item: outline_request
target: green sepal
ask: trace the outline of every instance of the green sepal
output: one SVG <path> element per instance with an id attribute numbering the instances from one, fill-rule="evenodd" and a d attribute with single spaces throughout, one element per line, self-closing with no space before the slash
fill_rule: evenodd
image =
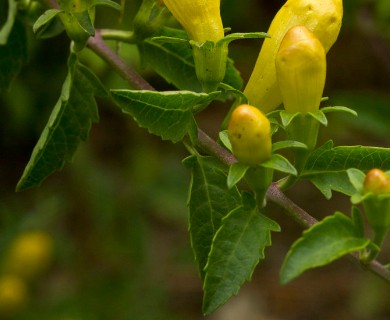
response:
<path id="1" fill-rule="evenodd" d="M 155 42 L 168 43 L 178 43 L 182 44 L 185 43 L 189 43 L 189 40 L 187 39 L 177 37 L 163 36 L 157 36 L 155 37 L 151 37 L 150 40 Z"/>
<path id="2" fill-rule="evenodd" d="M 273 169 L 278 171 L 296 176 L 298 174 L 297 171 L 293 165 L 284 157 L 278 154 L 273 154 L 270 159 L 260 164 L 260 166 L 267 168 Z"/>
<path id="3" fill-rule="evenodd" d="M 274 152 L 282 149 L 291 148 L 296 148 L 303 149 L 307 150 L 308 148 L 305 144 L 298 141 L 286 140 L 284 141 L 280 141 L 273 143 L 272 147 L 272 151 L 274 154 Z"/>
<path id="4" fill-rule="evenodd" d="M 122 7 L 117 3 L 113 1 L 107 0 L 95 0 L 91 3 L 91 7 L 98 6 L 105 6 L 109 7 L 118 11 L 121 11 L 122 9 Z"/>
<path id="5" fill-rule="evenodd" d="M 306 270 L 326 265 L 349 253 L 362 250 L 370 244 L 370 240 L 361 236 L 360 227 L 356 226 L 350 218 L 337 211 L 334 215 L 328 217 L 314 225 L 304 232 L 302 237 L 295 242 L 290 249 L 283 263 L 280 273 L 280 280 L 283 285 L 302 274 Z"/>
<path id="6" fill-rule="evenodd" d="M 228 174 L 227 183 L 228 188 L 230 189 L 236 185 L 237 183 L 243 179 L 247 171 L 250 167 L 250 166 L 240 163 L 235 163 L 230 166 Z"/>
<path id="7" fill-rule="evenodd" d="M 56 9 L 50 9 L 46 11 L 36 20 L 36 21 L 33 26 L 33 32 L 37 35 L 41 34 L 47 26 L 59 13 L 64 12 L 64 10 Z"/>
<path id="8" fill-rule="evenodd" d="M 358 116 L 357 112 L 354 110 L 350 108 L 343 106 L 330 106 L 319 109 L 324 113 L 328 113 L 335 112 L 347 113 L 350 114 L 354 116 Z"/>
<path id="9" fill-rule="evenodd" d="M 266 38 L 270 38 L 270 35 L 266 33 L 262 32 L 249 32 L 247 33 L 234 33 L 226 35 L 226 36 L 217 42 L 218 43 L 226 43 L 231 44 L 229 43 L 236 40 L 247 39 L 255 39 Z"/>
<path id="10" fill-rule="evenodd" d="M 325 115 L 322 111 L 323 110 L 318 110 L 314 112 L 308 112 L 307 114 L 309 115 L 320 123 L 325 126 L 327 126 L 328 122 L 328 121 Z"/>
<path id="11" fill-rule="evenodd" d="M 248 100 L 244 93 L 241 91 L 225 83 L 221 82 L 218 87 L 218 89 L 222 89 L 227 93 L 231 93 L 236 99 L 236 104 L 248 104 Z"/>
<path id="12" fill-rule="evenodd" d="M 228 136 L 228 130 L 224 130 L 219 133 L 219 138 L 223 145 L 231 152 L 232 152 L 232 146 Z"/>

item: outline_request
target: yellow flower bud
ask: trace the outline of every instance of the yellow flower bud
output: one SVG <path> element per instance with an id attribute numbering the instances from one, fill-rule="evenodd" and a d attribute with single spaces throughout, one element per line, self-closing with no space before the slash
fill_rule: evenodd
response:
<path id="1" fill-rule="evenodd" d="M 177 20 L 182 25 L 189 35 L 190 39 L 202 43 L 208 41 L 218 41 L 224 37 L 224 32 L 220 12 L 220 0 L 163 0 L 166 6 Z"/>
<path id="2" fill-rule="evenodd" d="M 267 117 L 260 111 L 256 108 L 252 106 L 244 104 L 239 106 L 233 112 L 228 127 L 228 134 L 232 147 L 234 156 L 242 163 L 247 165 L 254 166 L 268 160 L 271 156 L 272 145 L 270 123 Z"/>
<path id="3" fill-rule="evenodd" d="M 300 112 L 304 114 L 308 112 L 318 111 L 321 100 L 325 84 L 326 72 L 326 53 L 321 43 L 315 35 L 305 27 L 301 26 L 297 26 L 290 29 L 282 41 L 275 60 L 277 80 L 283 101 L 284 106 L 287 112 L 292 113 Z"/>
<path id="4" fill-rule="evenodd" d="M 264 40 L 263 44 L 254 69 L 245 89 L 244 92 L 251 104 L 259 108 L 266 113 L 271 111 L 278 107 L 282 102 L 282 98 L 277 83 L 275 65 L 275 58 L 281 42 L 288 30 L 295 26 L 299 25 L 304 26 L 315 34 L 321 42 L 327 52 L 337 39 L 340 30 L 343 12 L 342 0 L 288 0 L 275 16 L 267 33 L 272 37 Z"/>
<path id="5" fill-rule="evenodd" d="M 390 194 L 390 178 L 386 173 L 379 169 L 374 168 L 368 172 L 365 178 L 363 185 L 363 193 L 366 193 L 371 192 L 375 194 Z"/>

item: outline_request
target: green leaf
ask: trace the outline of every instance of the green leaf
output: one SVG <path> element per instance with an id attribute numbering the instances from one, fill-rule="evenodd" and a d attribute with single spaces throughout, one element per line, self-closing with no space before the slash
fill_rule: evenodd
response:
<path id="1" fill-rule="evenodd" d="M 336 191 L 347 195 L 352 196 L 356 191 L 352 184 L 351 184 L 345 171 L 340 172 L 329 172 L 321 174 L 316 174 L 312 176 L 306 177 L 322 192 L 326 199 L 331 199 L 332 195 L 332 191 Z"/>
<path id="2" fill-rule="evenodd" d="M 124 112 L 130 114 L 141 127 L 148 129 L 150 133 L 156 134 L 165 140 L 170 140 L 175 143 L 183 139 L 186 134 L 194 135 L 194 130 L 196 133 L 196 125 L 193 113 L 197 112 L 206 106 L 219 95 L 219 92 L 214 92 L 209 94 L 186 91 L 178 91 L 162 92 L 142 90 L 112 90 L 111 93 L 114 100 L 122 110 Z"/>
<path id="3" fill-rule="evenodd" d="M 323 125 L 327 127 L 328 121 L 324 113 L 320 110 L 313 112 L 309 112 L 308 114 L 312 116 L 315 119 Z"/>
<path id="4" fill-rule="evenodd" d="M 349 180 L 356 190 L 356 192 L 361 192 L 363 187 L 363 184 L 365 179 L 365 175 L 362 171 L 357 169 L 351 168 L 352 169 L 348 169 L 347 172 Z"/>
<path id="5" fill-rule="evenodd" d="M 321 108 L 320 112 L 321 110 L 323 113 L 336 112 L 341 112 L 350 114 L 354 116 L 356 116 L 358 115 L 356 111 L 350 108 L 342 106 L 329 106 L 327 107 Z"/>
<path id="6" fill-rule="evenodd" d="M 313 268 L 326 265 L 346 254 L 364 249 L 371 241 L 359 236 L 359 230 L 354 225 L 351 219 L 341 213 L 337 212 L 334 215 L 327 217 L 322 221 L 314 225 L 309 229 L 304 232 L 302 237 L 295 242 L 289 251 L 282 266 L 280 274 L 280 281 L 284 284 L 294 279 L 307 270 Z"/>
<path id="7" fill-rule="evenodd" d="M 197 264 L 200 276 L 203 282 L 205 275 L 204 268 L 206 264 L 213 238 L 220 226 L 222 218 L 241 204 L 241 196 L 235 187 L 228 189 L 226 182 L 226 167 L 213 157 L 200 157 L 192 156 L 184 160 L 184 164 L 191 169 L 191 181 L 188 205 L 189 209 L 189 228 L 192 247 Z"/>
<path id="8" fill-rule="evenodd" d="M 1 27 L 0 32 L 0 46 L 3 45 L 7 44 L 8 39 L 13 29 L 15 20 L 17 13 L 17 5 L 18 7 L 17 1 L 13 0 L 8 0 L 8 8 L 7 19 L 4 25 Z M 5 1 L 7 0 L 2 0 Z"/>
<path id="9" fill-rule="evenodd" d="M 266 38 L 270 38 L 270 35 L 266 34 L 268 33 L 260 32 L 249 32 L 245 33 L 232 33 L 227 35 L 222 39 L 218 41 L 219 43 L 222 42 L 226 42 L 230 43 L 232 41 L 244 39 L 255 39 Z"/>
<path id="10" fill-rule="evenodd" d="M 107 95 L 106 91 L 91 71 L 78 63 L 77 58 L 75 54 L 71 54 L 68 63 L 68 74 L 62 88 L 61 96 L 54 108 L 48 122 L 39 139 L 33 151 L 29 162 L 26 167 L 22 177 L 17 186 L 17 190 L 20 191 L 39 184 L 48 176 L 57 170 L 61 169 L 65 163 L 70 161 L 80 142 L 87 139 L 92 122 L 97 122 L 99 118 L 97 107 L 94 97 L 96 95 Z"/>
<path id="11" fill-rule="evenodd" d="M 390 169 L 390 148 L 369 147 L 361 146 L 345 146 L 333 147 L 333 142 L 329 141 L 321 147 L 313 151 L 307 161 L 304 169 L 300 177 L 310 179 L 329 199 L 332 194 L 332 190 L 344 193 L 344 194 L 351 195 L 357 191 L 350 182 L 346 173 L 349 168 L 355 168 L 365 172 L 373 168 L 379 168 L 385 171 Z"/>
<path id="12" fill-rule="evenodd" d="M 271 231 L 280 231 L 279 225 L 274 221 L 259 213 L 255 205 L 253 198 L 247 199 L 243 197 L 244 204 L 231 212 L 222 220 L 222 224 L 214 238 L 206 267 L 206 275 L 203 287 L 204 292 L 203 307 L 203 311 L 206 315 L 212 312 L 227 301 L 231 297 L 237 293 L 244 282 L 250 280 L 253 272 L 260 259 L 264 259 L 264 253 L 265 247 L 271 245 Z"/>
<path id="13" fill-rule="evenodd" d="M 9 87 L 12 81 L 17 75 L 20 71 L 23 65 L 27 59 L 27 37 L 25 28 L 23 24 L 18 20 L 16 20 L 7 43 L 4 45 L 0 45 L 0 94 Z"/>
<path id="14" fill-rule="evenodd" d="M 240 163 L 235 163 L 230 166 L 228 175 L 227 184 L 229 189 L 236 185 L 245 175 L 245 174 L 250 167 L 247 165 Z"/>
<path id="15" fill-rule="evenodd" d="M 172 83 L 176 87 L 181 90 L 188 90 L 196 92 L 202 92 L 202 88 L 196 76 L 194 62 L 192 54 L 192 50 L 188 42 L 188 37 L 186 32 L 182 30 L 170 28 L 162 28 L 159 33 L 154 35 L 156 37 L 149 38 L 144 40 L 142 45 L 140 45 L 141 55 L 152 68 L 156 72 L 165 79 L 168 83 Z M 234 68 L 232 59 L 228 59 L 225 77 L 223 82 L 238 90 L 242 89 L 243 83 L 239 72 Z M 168 40 L 170 38 L 182 39 L 186 42 L 173 41 L 161 42 L 164 38 Z"/>
<path id="16" fill-rule="evenodd" d="M 77 12 L 71 12 L 71 13 L 76 19 L 79 25 L 82 29 L 83 30 L 91 36 L 95 36 L 95 32 L 94 23 L 92 22 L 89 10 L 83 10 L 85 11 Z"/>
<path id="17" fill-rule="evenodd" d="M 284 157 L 278 154 L 273 154 L 270 159 L 265 162 L 262 163 L 261 166 L 272 169 L 289 174 L 293 175 L 297 175 L 297 171 L 293 165 Z"/>
<path id="18" fill-rule="evenodd" d="M 33 32 L 39 34 L 47 25 L 50 22 L 61 12 L 63 12 L 63 10 L 55 9 L 50 9 L 46 11 L 36 20 L 36 21 L 33 26 Z"/>

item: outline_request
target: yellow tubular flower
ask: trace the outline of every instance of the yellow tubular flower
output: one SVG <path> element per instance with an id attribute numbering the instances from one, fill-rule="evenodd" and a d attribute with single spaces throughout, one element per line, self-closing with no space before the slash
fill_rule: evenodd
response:
<path id="1" fill-rule="evenodd" d="M 263 44 L 254 69 L 245 89 L 244 93 L 252 104 L 266 113 L 271 111 L 278 107 L 282 102 L 282 98 L 277 83 L 275 65 L 275 58 L 282 40 L 285 35 L 292 27 L 300 25 L 305 27 L 314 33 L 321 42 L 327 52 L 337 39 L 341 26 L 343 11 L 342 0 L 288 0 L 275 16 L 267 33 L 272 37 L 265 39 Z"/>
<path id="2" fill-rule="evenodd" d="M 284 106 L 287 112 L 292 113 L 300 112 L 304 114 L 308 112 L 318 111 L 325 83 L 326 73 L 326 55 L 325 50 L 321 43 L 315 35 L 305 27 L 301 26 L 297 26 L 290 29 L 282 41 L 275 62 L 277 79 Z"/>
<path id="3" fill-rule="evenodd" d="M 244 104 L 239 106 L 233 112 L 228 127 L 228 131 L 229 139 L 231 143 L 234 155 L 239 162 L 252 166 L 259 164 L 267 160 L 271 157 L 271 152 L 272 148 L 270 122 L 264 114 L 256 108 L 252 106 Z"/>
<path id="4" fill-rule="evenodd" d="M 206 41 L 218 41 L 224 37 L 224 33 L 223 26 L 220 14 L 220 0 L 163 0 L 166 6 L 187 32 L 191 40 L 192 40 L 202 43 Z"/>

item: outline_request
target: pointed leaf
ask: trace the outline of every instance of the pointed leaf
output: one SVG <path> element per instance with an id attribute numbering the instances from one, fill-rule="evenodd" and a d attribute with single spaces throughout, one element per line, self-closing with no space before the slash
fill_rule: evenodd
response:
<path id="1" fill-rule="evenodd" d="M 286 140 L 284 141 L 280 141 L 273 143 L 272 148 L 272 152 L 276 152 L 275 151 L 287 148 L 292 148 L 307 149 L 307 147 L 304 143 L 297 141 Z"/>
<path id="2" fill-rule="evenodd" d="M 280 272 L 280 281 L 284 284 L 297 277 L 305 271 L 312 268 L 326 265 L 348 253 L 364 249 L 371 241 L 359 236 L 360 230 L 356 229 L 351 219 L 341 213 L 337 212 L 335 214 L 326 218 L 322 221 L 316 224 L 304 232 L 303 236 L 294 243 L 286 257 Z"/>
<path id="3" fill-rule="evenodd" d="M 235 163 L 230 166 L 228 175 L 227 184 L 229 189 L 230 189 L 238 183 L 245 175 L 245 174 L 250 167 L 247 165 L 240 163 Z"/>
<path id="4" fill-rule="evenodd" d="M 264 256 L 265 247 L 271 245 L 271 231 L 280 231 L 280 227 L 277 223 L 261 214 L 257 211 L 253 198 L 248 201 L 244 199 L 244 204 L 231 212 L 223 220 L 220 228 L 215 236 L 209 256 L 206 268 L 206 275 L 203 288 L 204 292 L 203 307 L 203 313 L 209 314 L 226 302 L 229 298 L 238 293 L 239 289 L 245 281 L 250 280 L 255 267 Z"/>
<path id="5" fill-rule="evenodd" d="M 196 128 L 195 120 L 193 114 L 203 108 L 219 95 L 219 91 L 209 94 L 184 91 L 179 91 L 161 92 L 142 90 L 112 90 L 111 92 L 114 100 L 122 110 L 124 112 L 130 114 L 141 127 L 148 129 L 150 133 L 156 134 L 165 140 L 170 140 L 173 142 L 177 142 L 183 139 L 186 134 L 191 134 Z"/>
<path id="6" fill-rule="evenodd" d="M 261 164 L 261 166 L 272 169 L 282 172 L 294 175 L 297 175 L 297 171 L 293 165 L 284 157 L 278 154 L 273 154 L 270 159 L 265 162 Z"/>
<path id="7" fill-rule="evenodd" d="M 53 110 L 48 123 L 42 133 L 40 138 L 33 151 L 29 162 L 26 167 L 22 177 L 17 186 L 18 191 L 40 184 L 45 178 L 55 171 L 61 169 L 65 163 L 70 161 L 80 142 L 87 139 L 92 122 L 98 122 L 98 113 L 94 95 L 107 93 L 104 88 L 90 70 L 78 63 L 76 55 L 72 54 L 69 59 L 68 64 L 68 74 L 63 86 L 61 96 Z"/>
<path id="8" fill-rule="evenodd" d="M 219 138 L 223 145 L 231 152 L 232 152 L 232 146 L 229 139 L 228 135 L 228 131 L 226 130 L 224 130 L 219 133 Z"/>
<path id="9" fill-rule="evenodd" d="M 319 110 L 315 112 L 309 112 L 308 114 L 312 116 L 315 119 L 323 125 L 327 127 L 328 121 L 324 113 L 320 110 Z"/>
<path id="10" fill-rule="evenodd" d="M 200 157 L 192 156 L 184 160 L 184 164 L 191 169 L 191 182 L 188 205 L 189 209 L 189 228 L 192 246 L 195 258 L 197 263 L 200 276 L 203 282 L 205 276 L 204 269 L 211 246 L 213 237 L 219 228 L 221 223 L 221 219 L 238 206 L 241 204 L 241 196 L 235 187 L 228 189 L 226 183 L 226 167 L 214 158 L 210 157 Z"/>
<path id="11" fill-rule="evenodd" d="M 356 111 L 350 108 L 342 106 L 329 106 L 327 107 L 321 108 L 321 111 L 324 113 L 335 112 L 339 112 L 348 113 L 352 115 L 357 116 L 358 115 Z"/>
<path id="12" fill-rule="evenodd" d="M 330 172 L 322 174 L 316 174 L 312 176 L 308 177 L 308 178 L 323 194 L 328 200 L 332 198 L 332 191 L 336 191 L 344 194 L 350 196 L 357 192 L 356 191 L 352 184 L 351 184 L 345 171 L 341 172 Z"/>
<path id="13" fill-rule="evenodd" d="M 23 24 L 17 19 L 14 24 L 9 38 L 5 45 L 0 45 L 0 94 L 9 87 L 12 81 L 17 75 L 20 71 L 23 65 L 27 59 L 27 37 L 25 28 Z"/>

